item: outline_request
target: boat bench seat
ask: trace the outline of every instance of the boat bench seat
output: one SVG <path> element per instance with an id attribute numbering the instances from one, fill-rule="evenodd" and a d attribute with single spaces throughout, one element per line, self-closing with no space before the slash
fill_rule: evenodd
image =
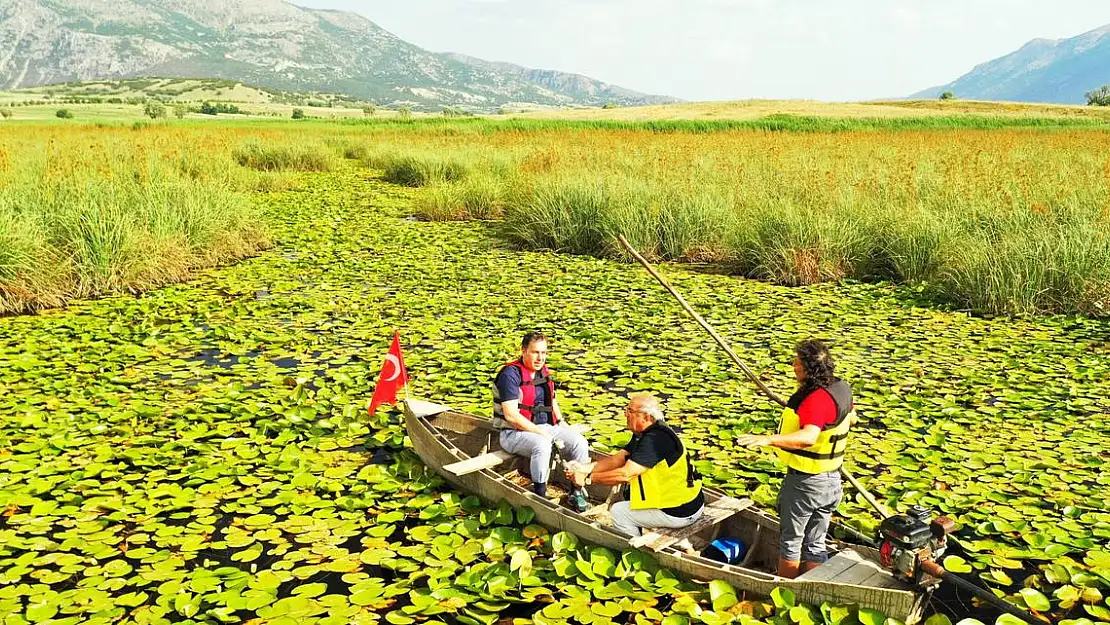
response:
<path id="1" fill-rule="evenodd" d="M 737 513 L 753 505 L 751 499 L 738 499 L 730 497 L 721 497 L 706 506 L 700 519 L 689 526 L 675 529 L 658 528 L 645 533 L 641 536 L 633 537 L 629 542 L 632 547 L 639 548 L 645 548 L 656 552 L 687 539 L 712 526 L 722 522 Z"/>
<path id="2" fill-rule="evenodd" d="M 457 476 L 465 475 L 471 473 L 494 467 L 514 457 L 513 454 L 502 450 L 496 451 L 469 458 L 465 460 L 443 466 L 443 470 L 447 471 Z"/>

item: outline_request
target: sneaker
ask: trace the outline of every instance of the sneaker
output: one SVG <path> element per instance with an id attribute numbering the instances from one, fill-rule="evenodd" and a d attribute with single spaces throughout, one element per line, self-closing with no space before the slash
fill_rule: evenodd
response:
<path id="1" fill-rule="evenodd" d="M 585 513 L 589 508 L 589 503 L 586 492 L 584 488 L 577 488 L 568 496 L 568 504 L 573 510 L 579 513 Z"/>

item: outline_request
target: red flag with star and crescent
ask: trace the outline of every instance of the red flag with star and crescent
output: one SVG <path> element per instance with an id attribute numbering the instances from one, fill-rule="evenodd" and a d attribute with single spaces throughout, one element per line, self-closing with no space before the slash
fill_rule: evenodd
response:
<path id="1" fill-rule="evenodd" d="M 396 403 L 398 391 L 407 384 L 408 379 L 400 346 L 399 334 L 395 331 L 391 347 L 387 354 L 370 403 L 368 409 L 369 416 L 373 416 L 377 407 L 381 404 L 388 403 Z"/>

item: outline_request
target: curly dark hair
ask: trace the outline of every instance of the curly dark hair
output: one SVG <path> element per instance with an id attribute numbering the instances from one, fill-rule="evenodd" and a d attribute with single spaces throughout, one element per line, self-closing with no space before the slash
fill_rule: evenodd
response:
<path id="1" fill-rule="evenodd" d="M 796 355 L 805 373 L 805 378 L 802 383 L 803 388 L 813 389 L 820 388 L 828 388 L 838 379 L 835 375 L 835 364 L 827 347 L 818 339 L 808 339 L 798 343 L 795 349 Z"/>

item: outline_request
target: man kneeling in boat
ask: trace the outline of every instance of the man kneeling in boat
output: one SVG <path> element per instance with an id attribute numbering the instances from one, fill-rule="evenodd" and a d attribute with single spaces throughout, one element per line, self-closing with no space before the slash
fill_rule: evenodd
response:
<path id="1" fill-rule="evenodd" d="M 625 411 L 626 424 L 634 436 L 624 449 L 609 457 L 597 461 L 587 482 L 609 485 L 628 484 L 629 500 L 613 504 L 611 511 L 614 529 L 633 536 L 640 536 L 643 528 L 681 528 L 696 522 L 702 515 L 705 503 L 699 476 L 691 464 L 683 443 L 673 429 L 666 425 L 658 399 L 649 393 L 632 397 Z"/>
<path id="2" fill-rule="evenodd" d="M 506 364 L 498 371 L 493 384 L 494 409 L 493 426 L 500 430 L 499 441 L 502 449 L 513 454 L 529 458 L 533 492 L 545 497 L 551 466 L 552 445 L 558 446 L 563 459 L 585 464 L 590 460 L 588 442 L 581 433 L 566 426 L 563 421 L 550 372 L 546 366 L 548 348 L 546 336 L 538 332 L 529 332 L 522 338 L 520 359 Z M 575 482 L 576 487 L 569 497 L 569 505 L 578 512 L 585 512 L 589 503 L 580 478 Z"/>

